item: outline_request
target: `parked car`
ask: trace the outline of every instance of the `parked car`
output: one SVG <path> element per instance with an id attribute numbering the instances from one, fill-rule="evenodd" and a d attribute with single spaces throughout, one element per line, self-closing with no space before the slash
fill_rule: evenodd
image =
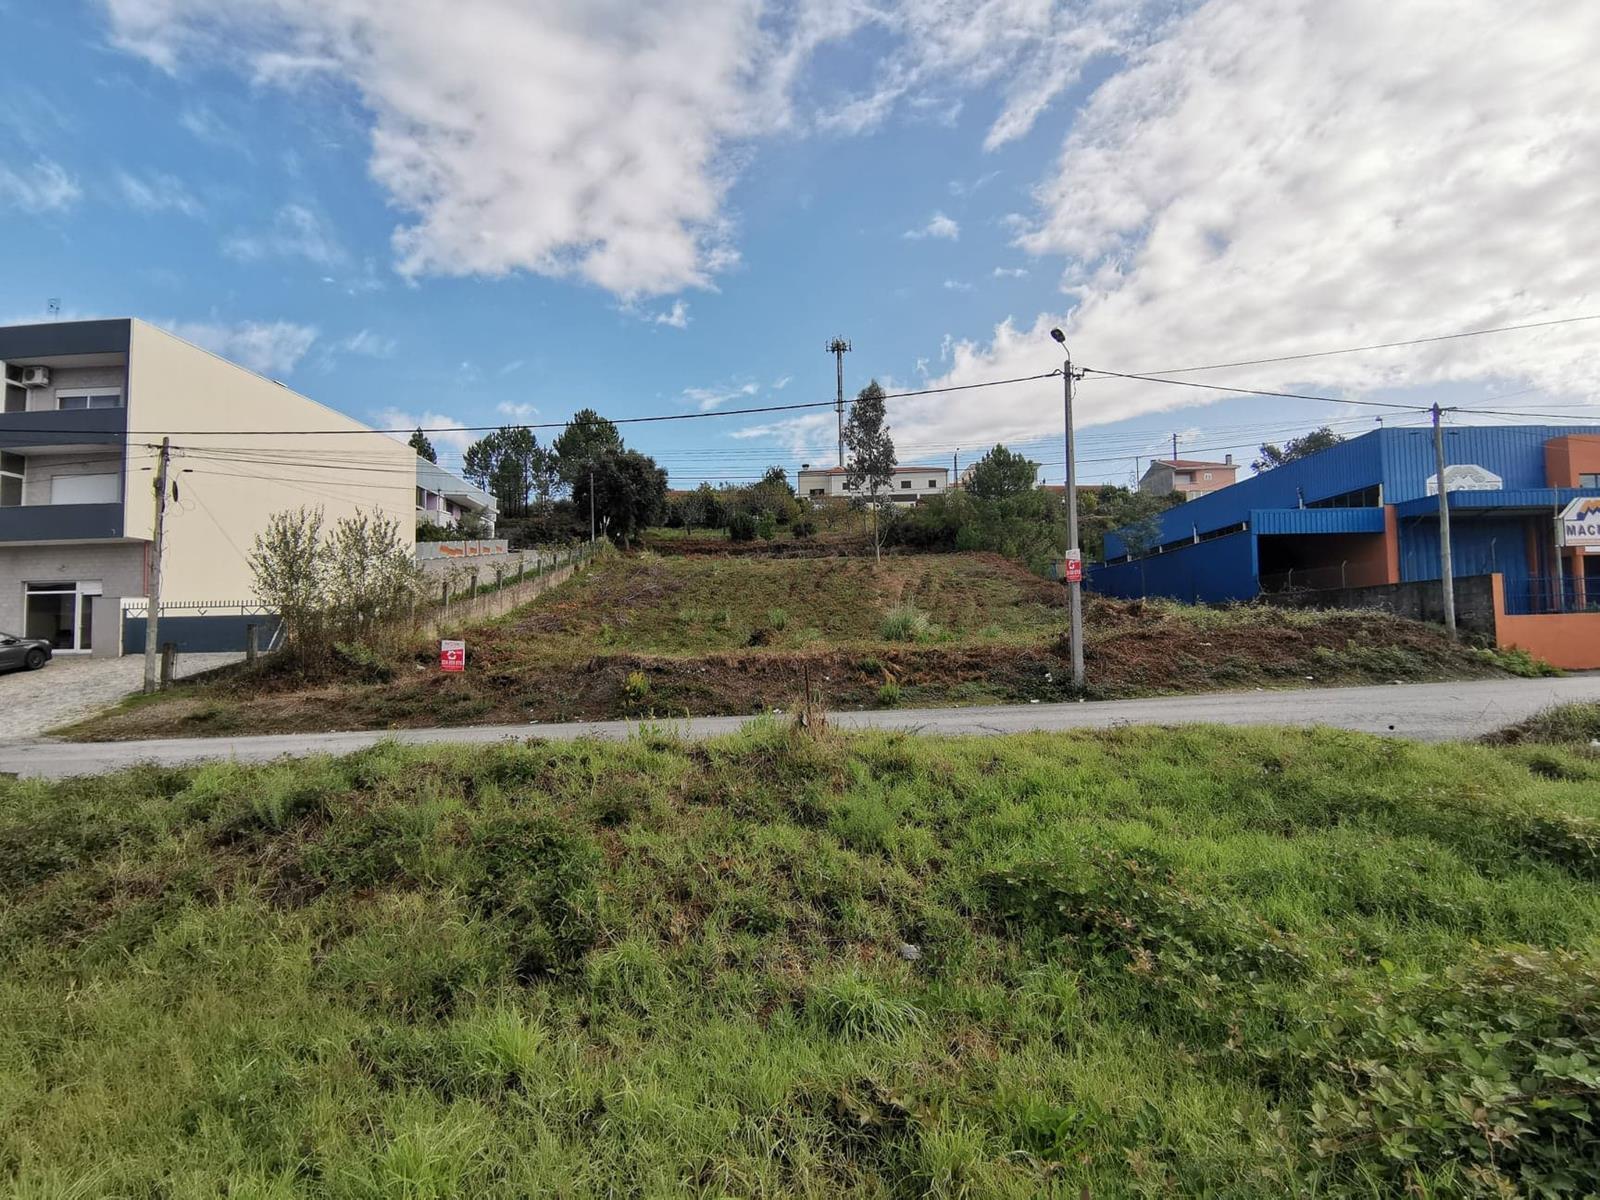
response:
<path id="1" fill-rule="evenodd" d="M 53 652 L 52 644 L 46 639 L 25 638 L 0 631 L 0 669 L 22 669 L 37 670 L 52 658 Z"/>

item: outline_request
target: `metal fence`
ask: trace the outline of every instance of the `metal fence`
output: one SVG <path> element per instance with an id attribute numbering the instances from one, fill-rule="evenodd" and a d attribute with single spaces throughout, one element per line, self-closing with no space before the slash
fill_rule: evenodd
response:
<path id="1" fill-rule="evenodd" d="M 1508 615 L 1533 615 L 1600 612 L 1600 579 L 1588 580 L 1570 575 L 1559 576 L 1532 577 L 1513 583 L 1507 580 L 1504 597 L 1505 610 Z"/>

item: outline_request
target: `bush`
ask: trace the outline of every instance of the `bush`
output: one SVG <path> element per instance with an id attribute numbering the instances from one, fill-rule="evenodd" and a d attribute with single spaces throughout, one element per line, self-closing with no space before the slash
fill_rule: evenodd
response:
<path id="1" fill-rule="evenodd" d="M 790 526 L 794 538 L 801 539 L 813 537 L 817 532 L 817 524 L 815 519 L 809 515 L 798 517 Z"/>
<path id="2" fill-rule="evenodd" d="M 877 701 L 880 707 L 897 707 L 904 696 L 899 684 L 893 680 L 888 680 L 880 687 L 877 694 Z"/>
<path id="3" fill-rule="evenodd" d="M 886 640 L 909 642 L 925 641 L 934 634 L 934 628 L 927 614 L 908 603 L 893 607 L 885 616 L 880 627 L 881 634 Z"/>
<path id="4" fill-rule="evenodd" d="M 729 515 L 727 524 L 729 540 L 735 542 L 749 542 L 755 539 L 758 531 L 756 519 L 750 514 L 745 512 L 736 512 Z"/>
<path id="5" fill-rule="evenodd" d="M 771 541 L 775 539 L 777 534 L 777 519 L 770 513 L 762 513 L 758 519 L 756 525 L 758 535 L 762 540 Z"/>
<path id="6" fill-rule="evenodd" d="M 641 705 L 648 700 L 651 690 L 651 685 L 647 676 L 641 671 L 636 670 L 629 673 L 623 685 L 623 694 L 626 701 L 631 705 Z"/>

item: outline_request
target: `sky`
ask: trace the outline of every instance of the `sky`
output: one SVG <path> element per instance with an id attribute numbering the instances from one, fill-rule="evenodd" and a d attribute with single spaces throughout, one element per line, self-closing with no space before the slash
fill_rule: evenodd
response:
<path id="1" fill-rule="evenodd" d="M 148 319 L 382 429 L 427 425 L 448 466 L 475 436 L 460 427 L 562 421 L 583 406 L 613 418 L 695 413 L 713 416 L 624 427 L 627 442 L 658 458 L 675 486 L 758 478 L 766 466 L 834 463 L 834 414 L 825 409 L 724 416 L 730 410 L 827 401 L 834 391 L 830 338 L 848 338 L 847 392 L 874 378 L 898 392 L 1045 375 L 1062 365 L 1050 328 L 1063 328 L 1076 366 L 1080 479 L 1126 483 L 1152 455 L 1239 456 L 1328 422 L 1347 434 L 1426 419 L 1410 407 L 1442 403 L 1458 423 L 1600 418 L 1600 320 L 1268 364 L 1253 361 L 1600 312 L 1600 4 L 1544 0 L 531 0 L 0 0 L 9 85 L 0 96 L 0 323 L 130 314 Z M 1030 451 L 1047 479 L 1062 479 L 1062 380 L 1058 377 L 891 400 L 888 414 L 902 463 L 968 463 L 999 440 Z M 1247 361 L 1178 380 L 1367 401 L 1361 406 L 1112 378 Z"/>

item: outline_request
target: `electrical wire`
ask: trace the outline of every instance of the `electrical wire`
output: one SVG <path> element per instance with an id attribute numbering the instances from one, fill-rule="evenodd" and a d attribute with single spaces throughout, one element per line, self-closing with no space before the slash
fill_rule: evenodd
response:
<path id="1" fill-rule="evenodd" d="M 1431 406 L 1423 406 L 1393 402 L 1367 401 L 1321 395 L 1207 384 L 1198 382 L 1165 378 L 1155 375 L 1120 372 L 1094 368 L 1083 368 L 1083 370 L 1097 375 L 1237 394 L 1309 400 L 1417 412 L 1431 411 Z"/>
<path id="2" fill-rule="evenodd" d="M 1170 375 L 1287 362 L 1427 344 L 1493 334 L 1519 331 L 1600 320 L 1600 313 L 1464 331 L 1454 333 L 1328 350 L 1178 368 L 1172 368 L 1143 372 L 1150 375 Z"/>

